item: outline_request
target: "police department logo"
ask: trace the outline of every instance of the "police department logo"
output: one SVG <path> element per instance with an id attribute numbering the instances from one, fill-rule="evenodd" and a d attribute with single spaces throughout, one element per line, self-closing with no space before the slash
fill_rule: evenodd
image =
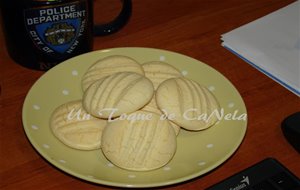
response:
<path id="1" fill-rule="evenodd" d="M 76 33 L 74 32 L 76 31 L 74 27 L 74 26 L 71 25 L 67 23 L 55 23 L 57 24 L 52 24 L 51 26 L 47 28 L 44 35 L 45 37 L 46 42 L 50 44 L 55 46 L 57 45 L 61 45 L 69 43 L 74 39 Z"/>
<path id="2" fill-rule="evenodd" d="M 58 6 L 45 8 L 41 8 L 31 9 L 25 10 L 25 17 L 26 27 L 35 46 L 44 53 L 53 56 L 66 56 L 74 51 L 78 45 L 86 29 L 86 8 L 85 3 L 72 3 L 70 4 L 65 4 L 62 6 Z"/>

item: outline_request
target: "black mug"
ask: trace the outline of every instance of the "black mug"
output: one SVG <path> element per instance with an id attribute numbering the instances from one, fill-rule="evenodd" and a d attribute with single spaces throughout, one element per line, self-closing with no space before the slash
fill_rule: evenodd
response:
<path id="1" fill-rule="evenodd" d="M 93 47 L 93 36 L 107 35 L 116 32 L 125 25 L 130 17 L 132 7 L 131 0 L 121 0 L 123 5 L 121 11 L 117 17 L 112 21 L 102 25 L 93 24 L 93 0 L 0 0 L 3 27 L 8 53 L 15 62 L 28 68 L 39 70 L 47 70 L 59 63 L 74 56 L 91 51 Z"/>

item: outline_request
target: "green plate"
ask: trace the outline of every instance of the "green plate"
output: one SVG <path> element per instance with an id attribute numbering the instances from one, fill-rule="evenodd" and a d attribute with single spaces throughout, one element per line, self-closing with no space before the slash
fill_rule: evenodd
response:
<path id="1" fill-rule="evenodd" d="M 75 57 L 59 64 L 44 74 L 32 87 L 27 95 L 23 107 L 23 125 L 27 136 L 34 148 L 47 160 L 56 167 L 69 174 L 88 181 L 100 184 L 123 187 L 153 187 L 169 185 L 185 181 L 199 176 L 212 170 L 224 162 L 236 151 L 243 139 L 246 131 L 247 122 L 246 115 L 246 109 L 243 100 L 233 85 L 221 74 L 207 65 L 195 59 L 176 53 L 164 50 L 145 48 L 116 48 L 91 52 Z M 117 167 L 110 163 L 103 155 L 101 150 L 87 151 L 76 150 L 68 147 L 61 143 L 52 133 L 49 127 L 49 119 L 52 112 L 57 106 L 72 100 L 81 99 L 82 95 L 81 86 L 81 78 L 89 66 L 97 60 L 110 55 L 125 55 L 133 58 L 142 63 L 148 61 L 160 60 L 170 63 L 181 71 L 183 75 L 198 82 L 206 87 L 215 95 L 224 111 L 224 117 L 215 125 L 207 130 L 196 132 L 192 132 L 181 130 L 177 138 L 177 150 L 173 159 L 165 166 L 157 170 L 145 172 L 137 172 L 124 170 Z"/>

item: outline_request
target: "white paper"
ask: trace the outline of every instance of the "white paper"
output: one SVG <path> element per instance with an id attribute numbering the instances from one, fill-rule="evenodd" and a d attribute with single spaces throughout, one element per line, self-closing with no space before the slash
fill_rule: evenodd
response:
<path id="1" fill-rule="evenodd" d="M 258 69 L 293 92 L 300 97 L 300 5 L 299 1 L 297 1 L 281 9 L 261 18 L 227 33 L 222 35 L 223 45 L 246 60 Z"/>

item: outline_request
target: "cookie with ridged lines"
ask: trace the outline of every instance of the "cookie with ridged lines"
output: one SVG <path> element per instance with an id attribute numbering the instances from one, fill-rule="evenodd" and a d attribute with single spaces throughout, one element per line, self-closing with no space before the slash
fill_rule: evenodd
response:
<path id="1" fill-rule="evenodd" d="M 173 122 L 184 128 L 188 130 L 202 130 L 207 128 L 213 125 L 218 120 L 216 112 L 219 111 L 219 104 L 217 100 L 213 94 L 207 89 L 196 82 L 183 77 L 166 80 L 160 85 L 156 91 L 156 102 L 160 110 L 164 109 L 167 113 L 176 115 Z"/>
<path id="2" fill-rule="evenodd" d="M 112 122 L 109 122 L 103 133 L 102 142 L 102 151 L 106 158 L 111 161 L 115 165 L 124 169 L 136 171 L 145 171 L 157 169 L 167 164 L 171 160 L 175 153 L 176 149 L 176 136 L 174 131 L 170 124 L 167 120 L 161 120 L 159 115 L 151 112 L 141 111 L 133 112 L 128 119 L 121 120 L 117 119 Z M 136 118 L 143 118 L 143 114 L 146 119 L 148 114 L 152 117 L 149 120 L 145 119 L 139 119 L 133 120 L 134 113 Z"/>
<path id="3" fill-rule="evenodd" d="M 114 55 L 103 58 L 97 61 L 91 66 L 89 68 L 84 75 L 82 79 L 82 88 L 84 92 L 91 84 L 97 80 L 102 78 L 113 74 L 119 72 L 134 72 L 139 74 L 144 75 L 144 72 L 142 66 L 135 60 L 129 57 L 120 55 Z"/>
<path id="4" fill-rule="evenodd" d="M 150 61 L 152 62 L 147 62 L 142 64 L 145 74 L 145 76 L 151 80 L 154 86 L 154 89 L 158 89 L 156 88 L 160 85 L 159 84 L 168 79 L 173 78 L 182 77 L 181 72 L 171 65 L 165 62 L 157 61 Z"/>
<path id="5" fill-rule="evenodd" d="M 150 102 L 140 110 L 145 111 L 146 111 L 155 113 L 161 116 L 161 115 L 165 114 L 157 107 L 155 99 L 155 95 L 154 95 Z M 179 134 L 180 130 L 180 126 L 179 126 L 170 120 L 168 120 L 172 126 L 175 132 L 176 136 Z"/>
<path id="6" fill-rule="evenodd" d="M 146 77 L 150 79 L 154 86 L 154 89 L 158 89 L 156 88 L 164 81 L 171 78 L 175 78 L 180 77 L 182 76 L 179 70 L 166 62 L 158 61 L 151 61 L 142 64 L 145 74 Z M 155 94 L 152 100 L 141 110 L 149 111 L 160 114 L 162 114 L 162 113 L 158 108 L 155 101 Z M 171 123 L 177 136 L 179 133 L 180 127 L 174 123 L 172 121 Z"/>
<path id="7" fill-rule="evenodd" d="M 106 77 L 99 80 L 93 83 L 85 92 L 83 96 L 83 107 L 91 114 L 96 117 L 105 118 L 114 118 L 119 116 L 124 113 L 130 113 L 140 109 L 148 103 L 151 99 L 154 93 L 153 85 L 151 81 L 142 75 L 136 73 L 130 72 L 120 72 Z"/>
<path id="8" fill-rule="evenodd" d="M 98 118 L 96 118 L 90 115 L 83 109 L 81 100 L 75 100 L 77 101 L 72 101 L 59 106 L 53 112 L 51 116 L 50 123 L 50 127 L 54 135 L 62 142 L 66 145 L 73 148 L 83 150 L 90 150 L 99 149 L 101 145 L 102 132 L 107 123 L 107 120 L 103 120 Z"/>

